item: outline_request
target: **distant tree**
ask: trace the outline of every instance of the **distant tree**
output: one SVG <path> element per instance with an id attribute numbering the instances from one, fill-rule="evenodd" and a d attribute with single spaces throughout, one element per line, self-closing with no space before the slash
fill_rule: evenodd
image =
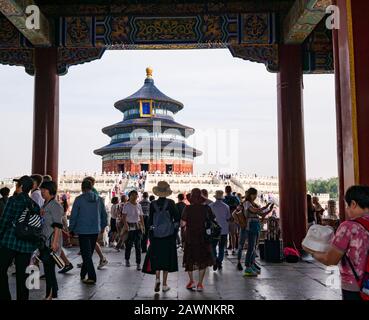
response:
<path id="1" fill-rule="evenodd" d="M 334 178 L 326 179 L 327 180 L 322 179 L 318 179 L 310 180 L 307 181 L 307 191 L 313 194 L 324 193 L 329 193 L 331 198 L 336 199 L 338 198 L 338 179 L 339 178 L 335 177 Z"/>

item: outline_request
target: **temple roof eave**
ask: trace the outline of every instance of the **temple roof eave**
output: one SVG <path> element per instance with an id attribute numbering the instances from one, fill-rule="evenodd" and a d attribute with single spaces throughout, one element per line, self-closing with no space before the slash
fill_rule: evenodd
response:
<path id="1" fill-rule="evenodd" d="M 168 141 L 161 143 L 157 146 L 156 146 L 151 139 L 150 144 L 150 152 L 158 150 L 163 151 L 163 149 L 170 145 L 170 150 L 181 151 L 187 154 L 190 154 L 195 157 L 202 155 L 202 151 L 196 149 L 185 144 Z M 130 141 L 126 142 L 123 142 L 110 144 L 98 149 L 94 150 L 94 154 L 101 156 L 112 153 L 120 152 L 124 152 L 131 151 L 133 147 L 137 146 L 138 141 Z"/>
<path id="2" fill-rule="evenodd" d="M 187 134 L 185 136 L 187 137 L 193 134 L 195 130 L 192 128 L 173 121 L 161 118 L 157 118 L 153 117 L 154 118 L 140 118 L 125 120 L 109 126 L 102 128 L 102 132 L 110 137 L 116 134 L 122 129 L 128 128 L 136 126 L 140 127 L 143 129 L 149 127 L 154 127 L 153 121 L 161 121 L 160 128 L 170 129 L 174 129 L 185 130 Z"/>

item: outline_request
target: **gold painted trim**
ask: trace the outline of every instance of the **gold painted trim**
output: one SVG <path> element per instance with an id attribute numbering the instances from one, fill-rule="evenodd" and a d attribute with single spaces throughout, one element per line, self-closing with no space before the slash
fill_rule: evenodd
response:
<path id="1" fill-rule="evenodd" d="M 353 32 L 352 9 L 351 4 L 351 0 L 346 0 L 347 16 L 347 25 L 349 50 L 350 68 L 350 81 L 351 99 L 351 103 L 352 111 L 351 109 L 352 123 L 352 130 L 353 150 L 354 172 L 355 183 L 358 184 L 360 183 L 359 158 L 358 147 L 358 138 L 357 115 L 357 106 L 356 87 L 355 66 L 354 43 Z"/>
<path id="2" fill-rule="evenodd" d="M 151 100 L 140 100 L 140 117 L 152 117 L 154 115 L 153 112 L 153 101 Z M 150 114 L 143 114 L 143 103 L 145 103 L 148 102 L 150 103 Z"/>

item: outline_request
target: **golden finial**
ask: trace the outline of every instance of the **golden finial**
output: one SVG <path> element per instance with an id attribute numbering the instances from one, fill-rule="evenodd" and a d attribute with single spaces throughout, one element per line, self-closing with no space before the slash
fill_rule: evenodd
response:
<path id="1" fill-rule="evenodd" d="M 147 67 L 146 70 L 147 78 L 152 78 L 153 69 L 151 67 Z"/>

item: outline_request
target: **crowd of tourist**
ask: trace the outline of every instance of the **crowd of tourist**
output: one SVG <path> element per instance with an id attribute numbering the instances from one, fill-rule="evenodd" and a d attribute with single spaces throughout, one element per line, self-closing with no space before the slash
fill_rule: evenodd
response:
<path id="1" fill-rule="evenodd" d="M 195 188 L 186 194 L 179 194 L 176 202 L 168 198 L 172 193 L 170 184 L 160 180 L 152 190 L 153 195 L 141 191 L 144 186 L 144 176 L 136 176 L 140 183 L 139 190 L 130 190 L 128 194 L 116 195 L 111 199 L 111 207 L 108 213 L 102 198 L 94 187 L 94 178 L 86 177 L 81 184 L 81 194 L 74 200 L 68 222 L 67 215 L 69 211 L 68 198 L 64 195 L 58 198 L 58 187 L 51 177 L 34 174 L 16 179 L 16 192 L 9 197 L 10 190 L 6 188 L 1 189 L 0 210 L 0 299 L 11 300 L 8 279 L 8 268 L 15 263 L 17 299 L 27 301 L 29 293 L 26 283 L 26 268 L 31 264 L 43 266 L 46 288 L 45 299 L 50 300 L 58 296 L 58 284 L 54 268 L 62 261 L 59 273 L 67 273 L 74 268 L 62 248 L 69 247 L 78 239 L 82 262 L 79 266 L 81 282 L 86 285 L 95 285 L 98 279 L 92 257 L 95 250 L 99 256 L 98 269 L 102 269 L 108 262 L 99 244 L 108 230 L 108 243 L 118 251 L 124 249 L 125 267 L 131 267 L 131 252 L 134 246 L 136 270 L 155 275 L 154 292 L 169 291 L 168 274 L 179 271 L 178 247 L 183 249 L 182 267 L 188 274 L 187 289 L 194 291 L 205 291 L 204 279 L 209 266 L 216 272 L 222 271 L 224 258 L 228 254 L 237 256 L 237 269 L 243 272 L 243 277 L 257 277 L 263 270 L 256 260 L 257 247 L 262 225 L 267 216 L 274 212 L 275 203 L 263 201 L 255 188 L 249 188 L 244 195 L 235 193 L 229 185 L 209 195 L 207 190 Z M 347 212 L 350 220 L 343 222 L 339 227 L 329 250 L 324 253 L 312 252 L 306 248 L 318 261 L 328 265 L 341 265 L 343 299 L 360 299 L 360 279 L 364 277 L 369 247 L 369 234 L 362 225 L 354 220 L 360 218 L 369 223 L 369 187 L 355 186 L 346 192 Z M 321 223 L 323 210 L 318 200 L 308 196 L 308 225 Z M 247 255 L 242 259 L 244 250 Z M 198 276 L 193 275 L 197 270 Z"/>

